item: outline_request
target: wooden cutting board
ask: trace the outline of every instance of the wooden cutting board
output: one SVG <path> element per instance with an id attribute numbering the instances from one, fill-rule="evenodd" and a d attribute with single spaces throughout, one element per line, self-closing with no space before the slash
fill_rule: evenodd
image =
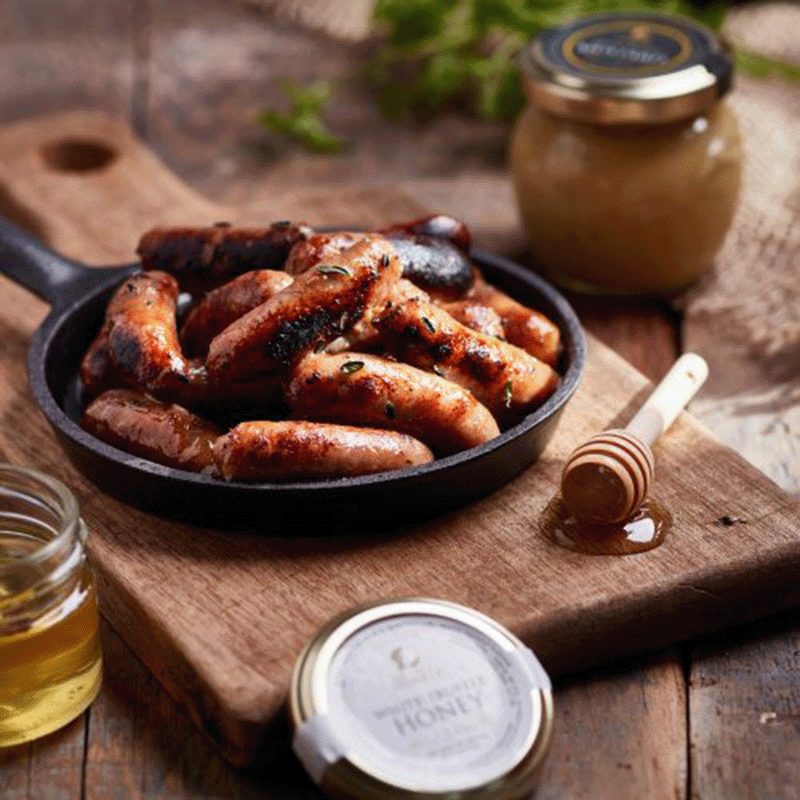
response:
<path id="1" fill-rule="evenodd" d="M 753 467 L 716 441 L 690 416 L 684 415 L 657 446 L 656 496 L 673 512 L 674 528 L 663 547 L 626 558 L 583 556 L 554 546 L 537 534 L 537 518 L 557 486 L 560 461 L 576 444 L 598 429 L 627 421 L 647 390 L 647 381 L 629 365 L 592 338 L 584 381 L 564 414 L 554 440 L 539 463 L 489 499 L 399 536 L 327 541 L 324 529 L 308 530 L 306 538 L 283 538 L 280 517 L 264 519 L 264 537 L 197 529 L 144 515 L 101 495 L 70 466 L 28 393 L 23 364 L 29 339 L 48 309 L 43 303 L 6 279 L 0 279 L 0 457 L 46 470 L 64 479 L 76 492 L 91 533 L 91 550 L 99 577 L 104 614 L 197 723 L 235 763 L 246 763 L 265 751 L 262 744 L 281 709 L 291 663 L 308 636 L 328 617 L 360 602 L 398 595 L 427 595 L 463 602 L 495 617 L 533 646 L 551 672 L 573 671 L 757 617 L 800 602 L 800 507 Z M 388 190 L 309 197 L 292 190 L 265 207 L 235 211 L 217 206 L 183 186 L 123 125 L 83 111 L 21 122 L 0 131 L 0 211 L 38 233 L 64 254 L 98 264 L 131 261 L 140 231 L 158 224 L 202 224 L 225 219 L 252 221 L 302 217 L 312 223 L 371 225 L 419 213 L 416 205 Z"/>

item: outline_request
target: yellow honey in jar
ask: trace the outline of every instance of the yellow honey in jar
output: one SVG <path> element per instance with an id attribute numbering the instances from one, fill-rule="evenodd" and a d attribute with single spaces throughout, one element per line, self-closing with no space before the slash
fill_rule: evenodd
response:
<path id="1" fill-rule="evenodd" d="M 84 548 L 86 533 L 73 496 L 61 483 L 32 470 L 0 464 L 0 747 L 29 741 L 62 727 L 81 713 L 97 695 L 102 678 L 102 659 L 98 631 L 98 611 L 93 577 Z"/>

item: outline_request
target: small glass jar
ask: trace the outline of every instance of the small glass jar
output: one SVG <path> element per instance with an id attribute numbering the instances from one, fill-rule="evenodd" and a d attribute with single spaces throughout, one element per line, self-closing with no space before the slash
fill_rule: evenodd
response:
<path id="1" fill-rule="evenodd" d="M 86 530 L 73 495 L 62 483 L 37 471 L 0 463 L 0 746 L 10 746 L 36 738 L 60 728 L 79 715 L 93 701 L 101 685 L 102 661 L 98 628 L 99 618 L 93 577 L 85 552 Z"/>
<path id="2" fill-rule="evenodd" d="M 313 780 L 334 797 L 349 800 L 510 800 L 529 796 L 537 782 L 552 736 L 553 708 L 550 680 L 533 653 L 520 640 L 489 617 L 466 607 L 437 599 L 415 598 L 385 601 L 360 607 L 333 619 L 314 636 L 298 658 L 291 682 L 289 705 L 294 731 L 293 748 Z"/>
<path id="3" fill-rule="evenodd" d="M 557 283 L 579 291 L 608 294 L 669 294 L 687 287 L 711 264 L 728 230 L 737 205 L 742 169 L 742 149 L 736 117 L 723 98 L 731 86 L 733 66 L 724 44 L 711 30 L 691 20 L 653 12 L 618 12 L 593 15 L 541 33 L 520 55 L 523 84 L 531 102 L 516 124 L 511 144 L 511 166 L 520 212 L 538 267 Z"/>

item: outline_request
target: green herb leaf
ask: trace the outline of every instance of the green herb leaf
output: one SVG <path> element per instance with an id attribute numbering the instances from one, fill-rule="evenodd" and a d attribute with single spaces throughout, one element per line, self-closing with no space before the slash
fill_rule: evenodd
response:
<path id="1" fill-rule="evenodd" d="M 389 419 L 394 419 L 396 415 L 396 412 L 394 404 L 388 401 L 385 405 L 385 416 Z"/>
<path id="2" fill-rule="evenodd" d="M 504 388 L 504 402 L 506 408 L 510 408 L 512 400 L 513 385 L 511 379 L 505 383 Z"/>
<path id="3" fill-rule="evenodd" d="M 314 352 L 315 354 L 319 353 L 325 348 L 326 344 L 324 340 L 319 340 L 321 341 L 317 342 L 314 348 Z"/>
<path id="4" fill-rule="evenodd" d="M 365 366 L 365 363 L 362 361 L 349 361 L 342 364 L 341 369 L 344 373 L 351 374 L 357 372 Z"/>
<path id="5" fill-rule="evenodd" d="M 289 110 L 284 113 L 273 109 L 265 110 L 260 116 L 260 122 L 269 129 L 282 134 L 304 145 L 313 152 L 322 153 L 335 153 L 344 150 L 345 142 L 329 130 L 322 117 L 323 107 L 332 94 L 329 82 L 317 81 L 307 87 L 302 87 L 296 84 L 284 83 L 283 90 L 291 104 Z"/>
<path id="6" fill-rule="evenodd" d="M 736 64 L 743 71 L 747 72 L 757 78 L 780 77 L 793 82 L 800 82 L 800 64 L 779 59 L 775 59 L 744 50 L 739 50 L 736 54 Z"/>
<path id="7" fill-rule="evenodd" d="M 337 275 L 352 276 L 350 270 L 343 266 L 337 265 L 321 265 L 317 267 L 317 272 L 326 275 Z"/>
<path id="8" fill-rule="evenodd" d="M 436 329 L 432 321 L 426 317 L 422 316 L 422 321 L 427 330 L 431 333 L 435 333 Z"/>

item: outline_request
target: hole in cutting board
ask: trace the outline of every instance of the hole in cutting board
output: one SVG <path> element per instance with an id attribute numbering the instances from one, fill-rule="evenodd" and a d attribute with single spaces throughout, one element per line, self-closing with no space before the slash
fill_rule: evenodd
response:
<path id="1" fill-rule="evenodd" d="M 116 150 L 107 144 L 97 140 L 78 138 L 67 138 L 45 144 L 41 151 L 44 161 L 51 169 L 61 172 L 90 172 L 102 170 L 115 160 L 118 154 Z"/>

